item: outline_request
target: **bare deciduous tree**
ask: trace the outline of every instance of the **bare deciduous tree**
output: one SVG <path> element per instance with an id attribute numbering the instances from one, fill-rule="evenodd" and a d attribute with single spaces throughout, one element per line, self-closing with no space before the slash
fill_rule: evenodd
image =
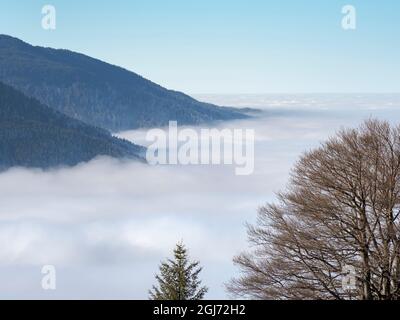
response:
<path id="1" fill-rule="evenodd" d="M 371 299 L 392 300 L 400 298 L 400 127 L 391 127 L 389 123 L 376 120 L 368 120 L 358 129 L 342 130 L 335 136 L 315 150 L 304 154 L 294 168 L 286 191 L 278 195 L 279 199 L 277 204 L 270 204 L 260 209 L 256 226 L 248 225 L 249 239 L 253 246 L 252 250 L 235 258 L 235 263 L 241 268 L 242 276 L 231 281 L 228 288 L 234 295 L 259 299 Z M 343 271 L 350 267 L 355 270 L 355 288 L 348 290 L 343 286 Z"/>

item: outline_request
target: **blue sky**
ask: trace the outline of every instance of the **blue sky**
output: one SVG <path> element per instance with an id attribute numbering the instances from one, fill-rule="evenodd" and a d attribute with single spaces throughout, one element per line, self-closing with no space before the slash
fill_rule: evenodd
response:
<path id="1" fill-rule="evenodd" d="M 72 1 L 62 0 L 0 0 L 0 33 L 12 35 L 36 45 L 65 48 L 81 52 L 134 71 L 166 87 L 191 93 L 260 93 L 345 92 L 400 92 L 400 0 L 349 0 L 345 1 L 299 0 L 249 0 L 243 1 L 225 0 L 211 1 L 171 0 L 167 1 L 157 0 Z M 46 4 L 53 4 L 57 10 L 57 29 L 53 31 L 43 30 L 41 26 L 41 7 Z M 342 7 L 347 4 L 355 5 L 357 12 L 357 30 L 345 32 L 341 27 Z"/>

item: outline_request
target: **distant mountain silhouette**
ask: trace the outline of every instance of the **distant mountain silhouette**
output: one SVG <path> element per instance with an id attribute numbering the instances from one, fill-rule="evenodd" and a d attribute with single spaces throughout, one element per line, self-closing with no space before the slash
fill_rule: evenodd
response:
<path id="1" fill-rule="evenodd" d="M 4 35 L 0 35 L 0 80 L 16 88 L 28 96 L 36 98 L 41 102 L 69 116 L 83 121 L 87 123 L 114 131 L 167 125 L 169 120 L 175 120 L 182 124 L 197 124 L 208 121 L 246 118 L 247 116 L 239 111 L 232 108 L 224 108 L 209 104 L 200 102 L 182 93 L 168 90 L 134 73 L 78 53 L 62 50 L 32 46 L 18 39 Z"/>
<path id="2" fill-rule="evenodd" d="M 104 155 L 119 158 L 127 158 L 142 160 L 140 155 L 144 153 L 144 148 L 114 137 L 106 130 L 90 126 L 78 120 L 73 119 L 55 110 L 43 105 L 35 99 L 27 97 L 13 88 L 0 82 L 0 170 L 15 166 L 44 168 L 75 165 L 81 162 L 88 161 L 97 156 Z"/>

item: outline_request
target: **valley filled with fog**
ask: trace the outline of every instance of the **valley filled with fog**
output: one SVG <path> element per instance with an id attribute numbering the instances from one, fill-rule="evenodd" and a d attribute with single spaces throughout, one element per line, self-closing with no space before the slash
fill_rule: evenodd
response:
<path id="1" fill-rule="evenodd" d="M 155 166 L 106 158 L 99 158 L 72 168 L 62 168 L 45 171 L 14 168 L 0 174 L 0 264 L 2 268 L 0 275 L 0 298 L 50 298 L 83 299 L 89 298 L 134 299 L 146 299 L 161 260 L 168 258 L 175 243 L 183 240 L 188 247 L 192 258 L 200 260 L 204 270 L 202 274 L 203 282 L 211 289 L 205 298 L 228 298 L 224 284 L 239 271 L 232 264 L 233 256 L 248 248 L 245 223 L 255 221 L 257 208 L 274 199 L 277 192 L 285 187 L 291 168 L 302 152 L 314 147 L 343 127 L 358 126 L 363 120 L 371 118 L 385 119 L 393 123 L 400 123 L 400 95 L 291 95 L 195 96 L 200 100 L 226 106 L 259 108 L 263 111 L 254 119 L 215 123 L 218 128 L 255 129 L 255 145 L 254 174 L 247 176 L 236 176 L 232 166 Z M 42 265 L 54 265 L 57 270 L 57 291 L 45 291 L 41 289 Z M 116 134 L 136 143 L 145 145 L 146 130 L 136 130 Z"/>

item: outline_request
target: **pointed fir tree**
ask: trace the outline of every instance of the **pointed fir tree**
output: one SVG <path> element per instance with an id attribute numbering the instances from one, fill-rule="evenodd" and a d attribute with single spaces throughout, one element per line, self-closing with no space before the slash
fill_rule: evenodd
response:
<path id="1" fill-rule="evenodd" d="M 199 280 L 199 275 L 202 270 L 198 261 L 193 262 L 189 262 L 187 250 L 185 246 L 181 243 L 179 243 L 174 250 L 174 260 L 169 259 L 165 262 L 162 262 L 160 266 L 160 274 L 155 276 L 159 285 L 153 287 L 150 291 L 150 300 L 202 300 L 209 289 L 201 285 L 201 280 Z"/>

